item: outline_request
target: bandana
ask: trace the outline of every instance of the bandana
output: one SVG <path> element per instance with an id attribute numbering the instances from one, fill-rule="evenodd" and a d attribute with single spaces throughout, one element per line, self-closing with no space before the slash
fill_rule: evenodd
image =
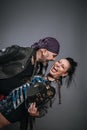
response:
<path id="1" fill-rule="evenodd" d="M 58 54 L 60 49 L 60 45 L 58 41 L 54 38 L 50 37 L 47 37 L 43 39 L 38 40 L 40 41 L 35 43 L 31 46 L 31 47 L 37 50 L 40 49 L 44 48 L 45 49 L 46 49 L 51 52 Z"/>

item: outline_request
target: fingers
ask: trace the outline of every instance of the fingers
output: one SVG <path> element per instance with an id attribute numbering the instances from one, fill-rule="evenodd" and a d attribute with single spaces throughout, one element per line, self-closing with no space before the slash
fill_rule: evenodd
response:
<path id="1" fill-rule="evenodd" d="M 28 111 L 30 114 L 30 115 L 34 116 L 38 116 L 39 114 L 38 109 L 37 111 L 36 103 L 35 102 L 31 104 L 28 110 Z"/>
<path id="2" fill-rule="evenodd" d="M 36 103 L 35 102 L 31 104 L 28 110 L 30 112 L 31 111 L 32 112 L 37 110 L 36 105 Z"/>

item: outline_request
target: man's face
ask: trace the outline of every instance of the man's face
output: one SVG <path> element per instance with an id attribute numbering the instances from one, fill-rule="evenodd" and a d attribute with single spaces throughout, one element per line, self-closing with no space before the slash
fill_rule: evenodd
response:
<path id="1" fill-rule="evenodd" d="M 57 54 L 51 52 L 47 50 L 44 50 L 42 54 L 42 58 L 41 56 L 42 61 L 46 61 L 46 62 L 55 60 L 55 59 L 57 55 Z"/>

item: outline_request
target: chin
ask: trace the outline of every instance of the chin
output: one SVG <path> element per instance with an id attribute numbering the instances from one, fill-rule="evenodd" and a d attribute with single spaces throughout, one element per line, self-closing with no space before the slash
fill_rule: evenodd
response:
<path id="1" fill-rule="evenodd" d="M 53 76 L 54 74 L 54 72 L 50 71 L 50 75 Z"/>

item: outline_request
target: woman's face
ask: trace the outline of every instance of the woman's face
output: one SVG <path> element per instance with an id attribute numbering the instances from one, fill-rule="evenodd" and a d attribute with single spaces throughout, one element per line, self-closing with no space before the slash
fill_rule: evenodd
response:
<path id="1" fill-rule="evenodd" d="M 68 60 L 66 59 L 62 59 L 54 63 L 50 70 L 50 73 L 52 77 L 56 79 L 61 76 L 62 76 L 62 77 L 67 75 L 68 74 L 67 71 L 70 67 L 70 64 Z"/>

